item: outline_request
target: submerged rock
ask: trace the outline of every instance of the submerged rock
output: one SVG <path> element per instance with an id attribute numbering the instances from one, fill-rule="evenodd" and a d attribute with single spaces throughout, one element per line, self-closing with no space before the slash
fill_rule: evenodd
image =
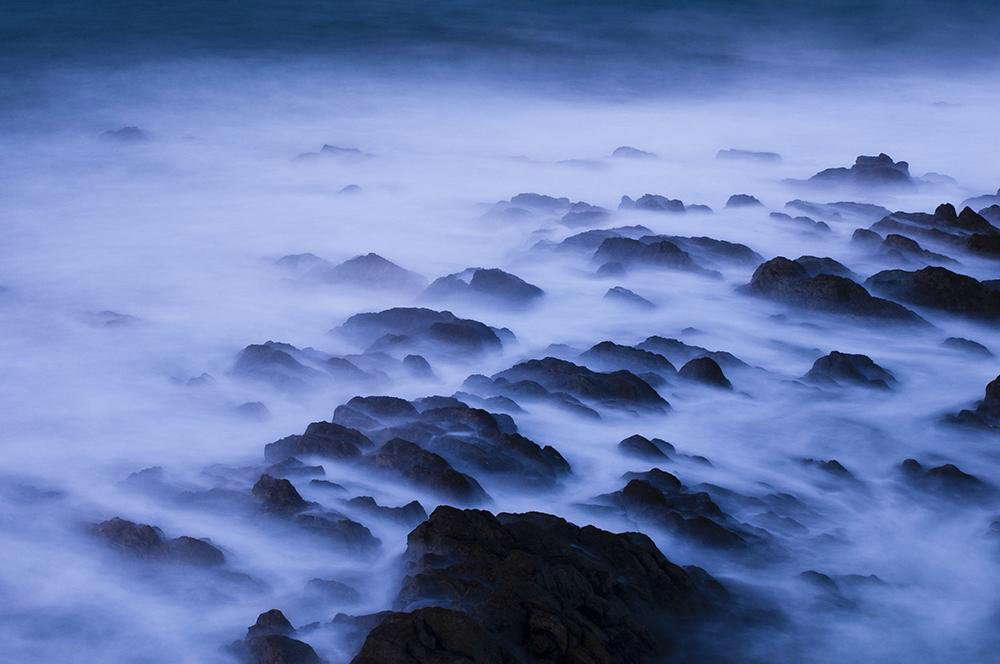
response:
<path id="1" fill-rule="evenodd" d="M 904 161 L 896 162 L 888 155 L 881 152 L 878 156 L 858 156 L 854 164 L 849 168 L 831 168 L 821 171 L 805 181 L 791 181 L 795 183 L 807 183 L 811 185 L 835 186 L 870 187 L 899 186 L 911 186 L 918 182 L 910 176 L 908 163 Z"/>
<path id="2" fill-rule="evenodd" d="M 618 263 L 626 267 L 662 268 L 689 272 L 713 278 L 722 278 L 719 272 L 705 268 L 694 261 L 690 255 L 672 242 L 665 240 L 649 243 L 622 237 L 604 239 L 593 256 L 594 261 L 601 264 Z"/>
<path id="3" fill-rule="evenodd" d="M 141 559 L 193 565 L 205 567 L 219 566 L 225 564 L 225 557 L 222 551 L 206 540 L 185 536 L 170 539 L 166 539 L 159 528 L 146 524 L 139 524 L 117 517 L 92 525 L 90 532 L 121 553 Z"/>
<path id="4" fill-rule="evenodd" d="M 423 297 L 433 301 L 445 300 L 472 303 L 482 302 L 496 306 L 525 307 L 534 303 L 544 295 L 544 290 L 523 280 L 517 276 L 499 269 L 469 268 L 467 270 L 436 279 L 424 292 Z"/>
<path id="5" fill-rule="evenodd" d="M 374 469 L 399 476 L 419 488 L 441 496 L 448 500 L 467 505 L 478 505 L 492 501 L 489 496 L 475 479 L 457 471 L 441 456 L 423 449 L 414 443 L 396 437 L 386 443 L 367 460 Z"/>
<path id="6" fill-rule="evenodd" d="M 680 377 L 714 387 L 732 390 L 732 385 L 717 362 L 710 357 L 704 356 L 689 360 L 677 373 Z"/>
<path id="7" fill-rule="evenodd" d="M 396 290 L 406 292 L 417 292 L 425 286 L 426 280 L 423 276 L 405 269 L 375 253 L 362 254 L 332 267 L 321 265 L 315 267 L 308 272 L 307 276 L 328 283 L 374 290 Z"/>
<path id="8" fill-rule="evenodd" d="M 679 213 L 685 212 L 685 207 L 682 201 L 674 199 L 670 199 L 664 196 L 651 194 L 645 194 L 633 201 L 629 196 L 623 196 L 619 205 L 619 209 L 632 209 L 656 212 Z"/>
<path id="9" fill-rule="evenodd" d="M 311 646 L 290 636 L 296 633 L 295 629 L 280 610 L 273 609 L 261 614 L 254 625 L 249 628 L 244 639 L 231 645 L 229 649 L 238 659 L 246 664 L 324 664 Z"/>
<path id="10" fill-rule="evenodd" d="M 611 156 L 617 158 L 644 159 L 654 159 L 658 158 L 656 154 L 628 146 L 620 146 L 612 152 Z"/>
<path id="11" fill-rule="evenodd" d="M 746 208 L 763 207 L 762 203 L 754 196 L 747 194 L 735 194 L 730 196 L 725 205 L 725 208 L 729 209 L 736 208 Z"/>
<path id="12" fill-rule="evenodd" d="M 993 353 L 984 345 L 971 340 L 959 337 L 950 337 L 941 342 L 943 347 L 949 348 L 973 355 L 984 357 L 992 357 Z"/>
<path id="13" fill-rule="evenodd" d="M 604 296 L 605 300 L 645 310 L 653 309 L 656 307 L 652 302 L 630 290 L 619 286 L 608 289 Z"/>
<path id="14" fill-rule="evenodd" d="M 1000 375 L 986 386 L 984 398 L 971 410 L 963 410 L 956 414 L 945 417 L 945 421 L 952 424 L 974 428 L 978 428 L 1000 432 Z"/>
<path id="15" fill-rule="evenodd" d="M 513 341 L 513 335 L 509 330 L 492 328 L 476 320 L 458 318 L 449 311 L 436 311 L 424 308 L 409 308 L 399 307 L 375 313 L 363 313 L 352 316 L 336 330 L 354 340 L 370 343 L 391 334 L 398 337 L 399 345 L 409 349 L 422 349 L 430 353 L 458 354 L 463 355 L 500 351 L 505 341 Z"/>
<path id="16" fill-rule="evenodd" d="M 923 491 L 945 498 L 962 501 L 979 501 L 995 493 L 994 488 L 975 476 L 964 472 L 953 464 L 946 464 L 931 468 L 927 468 L 914 459 L 910 458 L 903 461 L 900 465 L 900 471 L 908 484 Z"/>
<path id="17" fill-rule="evenodd" d="M 716 159 L 725 160 L 738 160 L 768 163 L 776 163 L 782 161 L 781 154 L 770 152 L 753 151 L 738 149 L 729 149 L 722 149 L 717 152 Z"/>

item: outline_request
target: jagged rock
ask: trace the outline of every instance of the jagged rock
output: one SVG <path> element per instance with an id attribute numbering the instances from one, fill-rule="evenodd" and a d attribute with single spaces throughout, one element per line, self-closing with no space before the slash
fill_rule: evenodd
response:
<path id="1" fill-rule="evenodd" d="M 892 373 L 879 366 L 867 356 L 859 354 L 850 354 L 834 351 L 816 360 L 811 369 L 804 377 L 807 381 L 823 384 L 839 385 L 844 383 L 879 389 L 888 389 L 895 384 L 896 380 Z"/>
<path id="2" fill-rule="evenodd" d="M 717 362 L 710 357 L 705 356 L 693 359 L 684 364 L 678 373 L 680 377 L 707 385 L 732 390 L 732 385 Z"/>
<path id="3" fill-rule="evenodd" d="M 743 292 L 777 301 L 789 305 L 816 311 L 865 317 L 903 323 L 926 324 L 924 320 L 911 311 L 894 302 L 872 296 L 865 288 L 846 278 L 823 274 L 811 278 L 803 266 L 784 257 L 777 257 L 762 264 L 755 270 L 750 283 L 742 288 Z"/>
<path id="4" fill-rule="evenodd" d="M 485 503 L 491 500 L 489 496 L 475 479 L 457 471 L 441 456 L 423 449 L 414 443 L 395 437 L 384 445 L 368 459 L 372 467 L 380 471 L 395 474 L 420 488 L 461 504 L 474 505 Z"/>
<path id="5" fill-rule="evenodd" d="M 580 664 L 591 662 L 623 663 L 649 660 L 683 646 L 689 635 L 688 625 L 727 601 L 726 591 L 701 569 L 683 569 L 667 561 L 646 536 L 636 533 L 615 535 L 590 526 L 581 528 L 551 515 L 537 513 L 492 515 L 487 512 L 441 506 L 409 535 L 406 559 L 408 575 L 396 600 L 396 609 L 413 613 L 390 613 L 383 625 L 372 631 L 353 664 L 404 662 L 427 664 L 458 661 L 494 664 L 523 664 L 546 661 Z M 448 611 L 423 608 L 429 603 L 447 606 Z"/>
<path id="6" fill-rule="evenodd" d="M 291 637 L 296 631 L 281 611 L 277 609 L 273 609 L 260 615 L 254 625 L 250 627 L 244 640 L 233 644 L 230 649 L 239 659 L 247 664 L 323 664 L 323 662 L 310 645 Z"/>
<path id="7" fill-rule="evenodd" d="M 689 272 L 713 278 L 722 278 L 717 271 L 704 268 L 695 262 L 690 255 L 675 244 L 667 240 L 649 243 L 622 237 L 604 239 L 593 256 L 594 261 L 603 264 L 611 262 L 619 263 L 627 267 L 648 267 L 672 269 Z"/>
<path id="8" fill-rule="evenodd" d="M 490 304 L 514 307 L 524 307 L 532 304 L 544 295 L 544 291 L 536 286 L 500 269 L 467 268 L 467 270 L 436 279 L 424 292 L 423 297 L 431 301 L 456 300 L 479 301 L 485 298 Z"/>
<path id="9" fill-rule="evenodd" d="M 763 207 L 762 203 L 754 196 L 747 194 L 735 194 L 730 196 L 725 205 L 726 209 L 736 208 L 759 207 Z"/>
<path id="10" fill-rule="evenodd" d="M 117 551 L 140 559 L 161 561 L 207 567 L 224 565 L 225 559 L 223 552 L 206 540 L 185 536 L 169 539 L 165 539 L 161 530 L 154 526 L 136 523 L 115 517 L 109 520 L 93 525 L 90 530 L 92 534 L 104 541 Z"/>
<path id="11" fill-rule="evenodd" d="M 620 158 L 643 159 L 656 159 L 657 155 L 651 152 L 644 151 L 630 146 L 620 146 L 613 151 L 611 155 L 613 157 Z"/>
<path id="12" fill-rule="evenodd" d="M 399 507 L 390 507 L 378 505 L 374 498 L 367 496 L 359 496 L 346 501 L 346 504 L 354 509 L 396 522 L 409 527 L 414 526 L 427 518 L 427 513 L 421 504 L 415 500 Z"/>
<path id="13" fill-rule="evenodd" d="M 623 196 L 618 209 L 633 209 L 657 212 L 682 213 L 686 210 L 682 201 L 665 197 L 660 195 L 645 194 L 634 201 L 627 196 Z"/>
<path id="14" fill-rule="evenodd" d="M 993 353 L 985 346 L 977 342 L 967 339 L 959 337 L 949 337 L 943 341 L 941 345 L 945 347 L 950 348 L 966 353 L 983 357 L 992 357 Z"/>
<path id="15" fill-rule="evenodd" d="M 1000 375 L 986 386 L 984 399 L 977 404 L 974 410 L 963 410 L 956 414 L 946 417 L 945 421 L 952 424 L 990 430 L 1000 433 Z"/>
<path id="16" fill-rule="evenodd" d="M 608 406 L 645 409 L 659 411 L 669 410 L 670 406 L 647 382 L 627 370 L 600 373 L 568 361 L 548 357 L 543 359 L 523 362 L 492 376 L 494 380 L 501 378 L 511 382 L 532 381 L 549 390 L 565 392 L 584 400 Z"/>
<path id="17" fill-rule="evenodd" d="M 772 152 L 751 151 L 739 149 L 720 149 L 716 155 L 716 159 L 725 160 L 738 160 L 768 163 L 776 163 L 781 161 L 782 159 L 780 154 Z"/>
<path id="18" fill-rule="evenodd" d="M 1000 293 L 991 290 L 974 278 L 953 272 L 943 267 L 928 267 L 911 272 L 902 270 L 888 270 L 877 273 L 865 281 L 865 285 L 876 293 L 919 306 L 942 310 L 957 315 L 992 321 L 1000 318 Z"/>
<path id="19" fill-rule="evenodd" d="M 288 436 L 265 446 L 265 459 L 270 462 L 278 462 L 293 457 L 312 455 L 336 460 L 355 459 L 361 456 L 362 452 L 373 447 L 372 441 L 359 431 L 333 422 L 312 422 L 303 434 Z"/>
<path id="20" fill-rule="evenodd" d="M 604 296 L 604 299 L 613 302 L 641 309 L 652 309 L 656 307 L 652 302 L 628 289 L 618 286 L 608 289 Z"/>

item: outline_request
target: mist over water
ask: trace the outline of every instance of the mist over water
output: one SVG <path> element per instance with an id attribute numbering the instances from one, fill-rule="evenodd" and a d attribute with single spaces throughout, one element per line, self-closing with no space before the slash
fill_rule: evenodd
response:
<path id="1" fill-rule="evenodd" d="M 951 463 L 994 489 L 1000 484 L 996 433 L 941 425 L 942 416 L 972 407 L 998 372 L 998 360 L 941 347 L 945 337 L 970 338 L 1000 353 L 997 319 L 982 321 L 903 302 L 933 325 L 921 329 L 811 312 L 739 293 L 759 263 L 780 256 L 834 257 L 863 280 L 885 268 L 915 269 L 862 249 L 850 237 L 879 218 L 827 217 L 830 233 L 803 232 L 768 216 L 791 200 L 868 202 L 895 211 L 931 213 L 940 204 L 998 191 L 996 20 L 987 3 L 966 2 L 950 13 L 929 3 L 836 3 L 822 10 L 795 3 L 630 3 L 626 6 L 515 3 L 505 8 L 402 3 L 294 4 L 257 3 L 213 7 L 54 3 L 15 5 L 3 20 L 0 146 L 0 348 L 3 470 L 0 474 L 0 661 L 195 662 L 237 662 L 227 649 L 264 610 L 280 607 L 305 641 L 330 662 L 350 662 L 360 644 L 329 623 L 336 613 L 369 614 L 394 608 L 410 525 L 371 516 L 340 500 L 363 495 L 392 507 L 418 500 L 428 513 L 447 501 L 427 487 L 389 480 L 354 462 L 300 457 L 348 490 L 340 496 L 289 475 L 302 497 L 363 523 L 382 544 L 376 551 L 351 551 L 234 503 L 177 500 L 180 491 L 250 491 L 266 466 L 262 447 L 325 419 L 355 395 L 451 396 L 471 374 L 493 375 L 525 360 L 561 353 L 570 360 L 603 340 L 633 346 L 654 335 L 734 354 L 749 367 L 725 368 L 732 392 L 675 379 L 655 388 L 673 407 L 662 414 L 599 407 L 599 420 L 527 400 L 513 416 L 520 434 L 560 452 L 573 471 L 547 492 L 467 468 L 492 498 L 490 512 L 544 512 L 614 532 L 642 530 L 674 564 L 701 566 L 728 588 L 783 616 L 747 626 L 732 661 L 988 662 L 997 650 L 1000 501 L 994 491 L 975 501 L 943 497 L 907 484 L 898 464 L 910 457 L 931 468 Z M 338 356 L 362 354 L 367 346 L 334 331 L 354 314 L 421 305 L 512 331 L 517 340 L 482 356 L 427 352 L 434 379 L 398 372 L 368 386 L 332 378 L 294 392 L 234 374 L 241 349 L 271 340 Z M 594 506 L 596 497 L 623 489 L 623 473 L 667 469 L 690 488 L 706 483 L 757 498 L 788 493 L 794 502 L 737 508 L 712 495 L 737 521 L 767 530 L 779 546 L 766 555 L 738 556 Z M 430 280 L 472 267 L 501 268 L 546 291 L 536 305 L 517 310 L 476 298 L 431 302 L 416 293 L 311 281 L 274 263 L 283 256 L 309 252 L 336 264 L 371 251 Z M 705 261 L 722 279 L 667 269 L 637 269 L 599 279 L 593 253 L 541 249 L 582 231 L 631 225 L 670 236 L 703 236 L 745 244 L 764 259 L 747 264 Z M 115 552 L 87 529 L 114 516 L 161 528 L 165 536 L 207 538 L 226 555 L 223 569 L 157 563 Z M 786 182 L 882 152 L 909 163 L 910 174 L 947 173 L 955 182 L 898 189 L 814 190 Z M 817 359 L 833 350 L 866 355 L 895 376 L 893 389 L 818 389 L 799 382 Z M 519 218 L 497 215 L 495 205 L 525 191 L 606 207 L 612 215 L 588 227 L 569 228 L 545 212 Z M 650 193 L 712 207 L 713 215 L 618 209 L 620 198 Z M 981 281 L 1000 278 L 997 259 L 915 240 L 960 261 L 945 267 Z M 671 442 L 679 453 L 663 464 L 625 456 L 616 444 L 634 433 Z M 821 595 L 799 576 L 810 569 L 840 580 L 843 604 Z M 359 591 L 353 601 L 308 592 L 310 579 L 337 579 Z M 629 289 L 654 303 L 652 310 L 616 305 L 603 297 L 613 285 Z M 781 153 L 780 163 L 716 159 L 725 147 Z M 856 479 L 843 485 L 801 459 L 838 460 Z M 364 156 L 297 158 L 326 144 L 359 149 Z M 160 466 L 167 489 L 127 481 L 131 473 Z M 148 140 L 117 142 L 100 134 L 126 126 L 139 126 Z M 238 405 L 262 401 L 271 415 L 260 421 L 238 415 Z M 619 145 L 653 152 L 657 159 L 611 158 Z M 728 197 L 753 194 L 765 207 L 725 208 Z M 844 575 L 877 576 L 878 582 L 847 584 Z"/>

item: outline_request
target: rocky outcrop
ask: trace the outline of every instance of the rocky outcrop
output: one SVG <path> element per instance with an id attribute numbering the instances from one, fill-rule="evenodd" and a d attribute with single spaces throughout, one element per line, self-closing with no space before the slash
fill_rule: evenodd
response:
<path id="1" fill-rule="evenodd" d="M 640 267 L 670 269 L 689 272 L 713 278 L 722 278 L 717 271 L 707 269 L 695 262 L 689 254 L 672 242 L 665 240 L 649 243 L 622 237 L 604 239 L 592 258 L 598 264 L 618 263 L 628 268 Z"/>
<path id="2" fill-rule="evenodd" d="M 853 385 L 878 389 L 888 389 L 896 383 L 894 375 L 874 362 L 867 356 L 859 354 L 851 354 L 833 351 L 827 355 L 817 359 L 810 370 L 803 378 L 807 381 L 823 385 Z"/>
<path id="3" fill-rule="evenodd" d="M 1000 293 L 990 289 L 974 278 L 953 272 L 943 267 L 927 267 L 916 271 L 888 270 L 877 273 L 865 281 L 865 285 L 875 293 L 918 306 L 941 310 L 953 314 L 980 320 L 993 321 L 1000 319 Z"/>
<path id="4" fill-rule="evenodd" d="M 509 330 L 492 328 L 478 321 L 458 318 L 449 311 L 436 311 L 424 308 L 408 308 L 400 307 L 373 313 L 364 313 L 351 316 L 336 331 L 355 341 L 369 344 L 391 336 L 396 348 L 432 353 L 464 356 L 474 354 L 499 351 L 505 342 L 514 340 Z"/>
<path id="5" fill-rule="evenodd" d="M 461 272 L 445 276 L 434 281 L 423 293 L 423 298 L 432 301 L 443 301 L 473 303 L 483 302 L 495 306 L 522 308 L 531 305 L 544 295 L 544 291 L 514 275 L 499 269 L 469 268 Z"/>
<path id="6" fill-rule="evenodd" d="M 945 421 L 951 424 L 980 429 L 989 430 L 1000 434 L 1000 376 L 998 376 L 986 386 L 985 395 L 983 399 L 975 405 L 974 409 L 967 409 L 946 417 Z"/>
<path id="7" fill-rule="evenodd" d="M 207 540 L 184 536 L 166 539 L 159 528 L 146 524 L 136 523 L 117 517 L 91 526 L 90 532 L 118 552 L 138 559 L 191 565 L 203 567 L 214 567 L 223 565 L 225 561 L 224 553 Z"/>
<path id="8" fill-rule="evenodd" d="M 717 362 L 710 357 L 704 356 L 690 360 L 682 366 L 678 373 L 681 378 L 714 387 L 731 390 L 733 386 Z"/>
<path id="9" fill-rule="evenodd" d="M 228 649 L 244 664 L 323 664 L 323 661 L 309 644 L 291 637 L 297 632 L 280 610 L 272 609 L 261 614 L 254 625 L 249 628 L 244 639 L 231 645 Z"/>

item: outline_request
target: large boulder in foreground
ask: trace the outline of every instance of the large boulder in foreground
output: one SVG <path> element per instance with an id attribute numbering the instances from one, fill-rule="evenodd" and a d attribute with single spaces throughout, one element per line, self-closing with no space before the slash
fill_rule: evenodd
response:
<path id="1" fill-rule="evenodd" d="M 748 294 L 763 297 L 792 306 L 815 311 L 877 319 L 889 322 L 917 324 L 927 324 L 924 320 L 910 310 L 894 302 L 872 296 L 864 287 L 846 278 L 828 274 L 809 275 L 808 271 L 801 264 L 783 257 L 777 257 L 760 265 L 755 271 L 749 284 L 741 287 L 741 291 Z"/>
<path id="2" fill-rule="evenodd" d="M 865 285 L 874 292 L 915 305 L 931 308 L 970 318 L 993 321 L 1000 319 L 1000 292 L 992 290 L 974 278 L 953 272 L 943 267 L 927 267 L 916 271 L 886 270 L 878 273 L 866 280 Z"/>
<path id="3" fill-rule="evenodd" d="M 397 613 L 389 614 L 370 634 L 352 664 L 476 662 L 482 664 L 557 662 L 570 664 L 650 662 L 680 647 L 690 638 L 692 625 L 726 602 L 727 592 L 701 569 L 678 567 L 665 558 L 647 536 L 637 533 L 614 534 L 591 526 L 580 527 L 554 516 L 538 513 L 500 514 L 442 506 L 410 534 L 404 558 L 408 574 L 396 599 Z"/>

